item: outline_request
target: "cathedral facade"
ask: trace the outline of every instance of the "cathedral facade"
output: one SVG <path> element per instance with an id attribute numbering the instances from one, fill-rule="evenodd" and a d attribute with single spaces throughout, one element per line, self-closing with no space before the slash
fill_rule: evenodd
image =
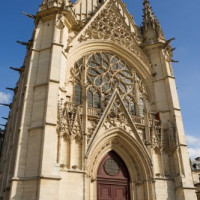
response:
<path id="1" fill-rule="evenodd" d="M 197 200 L 191 173 L 189 159 L 180 109 L 172 66 L 173 49 L 170 45 L 171 40 L 165 38 L 159 22 L 153 13 L 148 0 L 144 0 L 144 14 L 142 26 L 138 28 L 122 0 L 77 0 L 74 4 L 67 0 L 44 0 L 37 14 L 31 17 L 35 19 L 35 27 L 31 40 L 26 44 L 27 52 L 23 66 L 18 70 L 20 74 L 10 111 L 1 155 L 0 172 L 0 199 L 7 200 Z"/>

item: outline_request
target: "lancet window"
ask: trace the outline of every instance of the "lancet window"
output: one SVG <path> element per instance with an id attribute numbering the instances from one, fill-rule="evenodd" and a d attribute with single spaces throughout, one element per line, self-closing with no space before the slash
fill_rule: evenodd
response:
<path id="1" fill-rule="evenodd" d="M 142 98 L 140 98 L 139 101 L 139 114 L 142 118 L 144 115 L 144 102 Z"/>
<path id="2" fill-rule="evenodd" d="M 114 91 L 117 90 L 119 93 L 123 101 L 125 106 L 131 115 L 138 115 L 142 117 L 144 116 L 144 100 L 143 100 L 146 95 L 146 89 L 141 78 L 137 75 L 133 68 L 129 66 L 122 60 L 119 57 L 108 52 L 99 52 L 85 56 L 78 61 L 77 61 L 71 71 L 73 76 L 74 84 L 74 103 L 78 105 L 81 104 L 83 89 L 82 85 L 84 85 L 84 89 L 87 97 L 87 103 L 88 107 L 100 109 L 104 109 L 107 105 Z"/>
<path id="3" fill-rule="evenodd" d="M 87 94 L 88 100 L 87 98 L 88 102 L 88 106 L 90 107 L 99 108 L 101 107 L 101 96 L 98 90 L 92 87 L 88 89 Z"/>
<path id="4" fill-rule="evenodd" d="M 78 83 L 75 84 L 74 99 L 76 105 L 77 105 L 81 104 L 82 94 L 82 92 L 81 85 Z"/>

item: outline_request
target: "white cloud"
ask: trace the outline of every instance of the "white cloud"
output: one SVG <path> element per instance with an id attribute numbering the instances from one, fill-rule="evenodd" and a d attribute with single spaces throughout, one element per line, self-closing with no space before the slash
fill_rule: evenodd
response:
<path id="1" fill-rule="evenodd" d="M 186 138 L 188 145 L 195 146 L 199 146 L 200 148 L 200 138 L 195 137 L 191 135 L 186 135 Z"/>
<path id="2" fill-rule="evenodd" d="M 5 103 L 5 104 L 10 102 L 11 98 L 11 95 L 7 93 L 0 92 L 0 103 Z"/>
<path id="3" fill-rule="evenodd" d="M 200 157 L 200 148 L 188 148 L 189 155 L 192 160 L 193 160 L 198 157 Z"/>
<path id="4" fill-rule="evenodd" d="M 197 137 L 190 135 L 186 135 L 186 139 L 188 144 L 188 149 L 190 158 L 193 160 L 197 157 L 200 157 L 200 138 L 198 137 Z"/>

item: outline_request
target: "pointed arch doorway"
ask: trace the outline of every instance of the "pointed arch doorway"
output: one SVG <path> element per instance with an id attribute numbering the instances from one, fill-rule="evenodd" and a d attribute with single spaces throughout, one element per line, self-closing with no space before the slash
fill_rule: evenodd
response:
<path id="1" fill-rule="evenodd" d="M 97 200 L 130 200 L 130 191 L 129 187 L 130 177 L 126 166 L 122 159 L 113 151 L 110 151 L 103 159 L 98 169 L 97 180 Z"/>

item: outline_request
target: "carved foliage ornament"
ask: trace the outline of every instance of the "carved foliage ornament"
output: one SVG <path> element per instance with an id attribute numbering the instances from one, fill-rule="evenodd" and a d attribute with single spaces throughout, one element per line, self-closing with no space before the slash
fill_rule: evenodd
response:
<path id="1" fill-rule="evenodd" d="M 62 99 L 59 103 L 58 128 L 59 133 L 64 137 L 66 136 L 67 138 L 71 140 L 75 139 L 78 140 L 82 140 L 83 137 L 82 120 L 80 113 L 80 111 L 78 107 L 70 107 L 70 106 L 66 104 L 63 107 L 62 101 Z"/>
<path id="2" fill-rule="evenodd" d="M 161 148 L 165 150 L 169 153 L 173 151 L 177 148 L 178 144 L 177 135 L 176 129 L 174 124 L 169 122 L 167 125 L 167 128 L 163 128 L 162 124 L 155 120 L 151 120 L 150 123 L 150 128 L 151 140 L 152 148 L 156 148 L 161 149 Z"/>
<path id="3" fill-rule="evenodd" d="M 109 112 L 106 117 L 104 122 L 103 125 L 104 126 L 106 130 L 115 127 L 119 127 L 126 131 L 126 132 L 133 133 L 132 127 L 130 126 L 130 122 L 126 113 L 124 106 L 122 104 L 122 100 L 120 100 L 120 97 L 116 96 L 113 100 L 112 106 L 109 111 Z"/>
<path id="4" fill-rule="evenodd" d="M 163 130 L 160 123 L 156 122 L 158 121 L 151 120 L 150 123 L 150 135 L 152 148 L 161 148 L 162 144 L 162 136 L 163 136 L 162 132 Z"/>
<path id="5" fill-rule="evenodd" d="M 62 16 L 60 13 L 57 17 L 56 23 L 56 27 L 59 29 L 63 29 L 65 26 L 63 21 Z"/>

